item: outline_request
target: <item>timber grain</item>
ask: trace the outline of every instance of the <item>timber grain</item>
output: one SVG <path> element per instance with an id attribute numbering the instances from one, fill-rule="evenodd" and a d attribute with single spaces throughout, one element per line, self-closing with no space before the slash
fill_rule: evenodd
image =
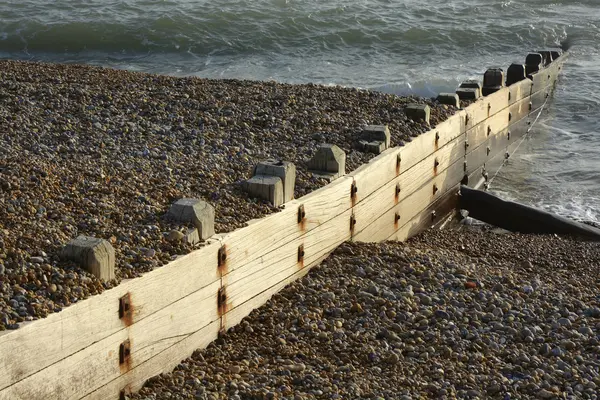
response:
<path id="1" fill-rule="evenodd" d="M 226 234 L 213 236 L 205 246 L 164 266 L 42 319 L 25 325 L 18 330 L 0 333 L 0 399 L 118 399 L 121 395 L 139 390 L 148 378 L 171 369 L 195 350 L 206 346 L 222 333 L 239 322 L 289 283 L 303 276 L 344 241 L 363 241 L 404 240 L 440 221 L 444 214 L 455 209 L 460 181 L 468 174 L 477 174 L 487 160 L 508 147 L 507 130 L 531 113 L 527 100 L 538 92 L 547 93 L 554 80 L 541 78 L 537 81 L 525 80 L 482 98 L 403 146 L 390 148 L 349 174 L 300 198 L 286 203 L 282 211 L 251 222 L 248 226 Z M 130 310 L 126 318 L 120 318 L 119 309 L 124 297 L 129 300 Z M 493 152 L 480 153 L 482 146 L 493 146 Z M 298 212 L 302 207 L 305 217 L 299 221 Z M 473 148 L 465 145 L 468 139 L 474 143 Z"/>

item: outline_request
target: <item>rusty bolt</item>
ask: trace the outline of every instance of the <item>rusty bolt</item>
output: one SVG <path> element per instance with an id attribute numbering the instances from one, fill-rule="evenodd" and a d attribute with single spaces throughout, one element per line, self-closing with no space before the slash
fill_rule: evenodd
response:
<path id="1" fill-rule="evenodd" d="M 353 182 L 351 186 L 351 197 L 354 199 L 358 190 L 357 187 L 356 182 Z"/>
<path id="2" fill-rule="evenodd" d="M 439 190 L 436 184 L 434 184 L 433 187 L 433 195 L 435 195 L 438 191 Z"/>
<path id="3" fill-rule="evenodd" d="M 127 293 L 119 299 L 119 317 L 120 319 L 127 318 L 131 316 L 131 300 L 130 293 Z"/>
<path id="4" fill-rule="evenodd" d="M 490 135 L 492 131 L 491 126 L 488 126 L 487 135 L 487 136 L 491 136 Z"/>
<path id="5" fill-rule="evenodd" d="M 227 258 L 226 247 L 224 244 L 218 251 L 218 266 L 221 267 L 224 265 L 225 265 Z"/>
<path id="6" fill-rule="evenodd" d="M 218 291 L 218 296 L 217 300 L 218 302 L 218 306 L 219 310 L 223 310 L 226 305 L 227 301 L 227 296 L 225 287 L 221 287 Z"/>
<path id="7" fill-rule="evenodd" d="M 300 205 L 298 209 L 298 213 L 297 218 L 298 223 L 301 223 L 304 219 L 306 215 L 304 205 Z"/>
<path id="8" fill-rule="evenodd" d="M 350 218 L 350 230 L 353 231 L 356 223 L 356 219 L 353 213 Z"/>
<path id="9" fill-rule="evenodd" d="M 401 188 L 399 182 L 396 186 L 395 191 L 395 195 L 398 196 L 400 194 L 401 190 Z"/>
<path id="10" fill-rule="evenodd" d="M 130 356 L 131 353 L 130 342 L 128 338 L 127 340 L 120 344 L 119 351 L 119 364 L 123 364 L 127 361 Z"/>
<path id="11" fill-rule="evenodd" d="M 304 261 L 303 260 L 305 254 L 304 247 L 304 246 L 302 243 L 298 248 L 298 262 Z"/>
<path id="12" fill-rule="evenodd" d="M 489 156 L 489 155 L 491 151 L 490 147 L 488 145 L 486 148 L 486 152 L 488 156 Z"/>
<path id="13" fill-rule="evenodd" d="M 394 221 L 395 219 L 395 223 L 397 223 L 400 219 L 401 218 L 398 212 L 395 213 Z"/>

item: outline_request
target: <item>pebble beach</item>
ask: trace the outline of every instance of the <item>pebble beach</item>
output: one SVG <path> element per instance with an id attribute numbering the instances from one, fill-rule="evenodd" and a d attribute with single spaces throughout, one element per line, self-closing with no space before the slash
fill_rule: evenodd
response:
<path id="1" fill-rule="evenodd" d="M 247 221 L 278 211 L 267 203 L 250 198 L 241 190 L 241 183 L 250 177 L 255 163 L 270 158 L 294 162 L 298 168 L 295 195 L 299 197 L 326 184 L 307 172 L 306 164 L 321 143 L 335 143 L 347 153 L 346 172 L 352 171 L 375 155 L 353 149 L 357 134 L 367 124 L 386 124 L 391 130 L 391 146 L 399 146 L 431 128 L 407 119 L 404 110 L 408 103 L 428 103 L 431 107 L 431 126 L 437 125 L 456 110 L 425 99 L 397 96 L 370 91 L 308 84 L 294 85 L 265 82 L 170 77 L 87 66 L 0 61 L 0 268 L 0 330 L 17 328 L 19 322 L 40 318 L 118 283 L 165 264 L 194 248 L 177 239 L 185 228 L 163 218 L 172 202 L 184 197 L 202 198 L 214 205 L 216 233 L 225 233 L 243 226 Z M 102 282 L 71 263 L 61 260 L 58 255 L 63 246 L 80 234 L 110 240 L 116 252 L 116 281 Z"/>
<path id="2" fill-rule="evenodd" d="M 291 284 L 206 349 L 196 351 L 192 357 L 181 362 L 174 371 L 151 378 L 142 390 L 131 398 L 140 400 L 173 399 L 440 399 L 597 399 L 600 391 L 600 250 L 596 244 L 554 236 L 541 236 L 474 231 L 436 231 L 430 230 L 404 243 L 361 244 L 345 243 L 304 278 Z"/>

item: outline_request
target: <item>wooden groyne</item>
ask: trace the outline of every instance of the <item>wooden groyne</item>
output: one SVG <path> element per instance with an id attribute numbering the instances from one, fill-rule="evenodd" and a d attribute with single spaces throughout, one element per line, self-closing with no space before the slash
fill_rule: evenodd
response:
<path id="1" fill-rule="evenodd" d="M 139 389 L 149 377 L 171 369 L 196 349 L 204 347 L 242 319 L 290 282 L 304 275 L 344 241 L 377 242 L 387 240 L 403 240 L 441 221 L 456 206 L 459 186 L 463 182 L 473 186 L 485 182 L 489 165 L 502 159 L 524 135 L 553 88 L 565 55 L 548 66 L 509 86 L 496 89 L 404 146 L 389 149 L 355 171 L 308 195 L 286 203 L 283 211 L 252 222 L 248 226 L 225 235 L 214 235 L 204 247 L 152 272 L 67 308 L 44 319 L 25 324 L 18 330 L 0 333 L 0 399 L 116 399 Z"/>

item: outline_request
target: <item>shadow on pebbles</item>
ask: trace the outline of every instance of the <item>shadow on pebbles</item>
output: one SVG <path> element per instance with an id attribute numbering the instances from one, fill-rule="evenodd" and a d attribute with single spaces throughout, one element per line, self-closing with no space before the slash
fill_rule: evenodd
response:
<path id="1" fill-rule="evenodd" d="M 174 372 L 153 377 L 134 399 L 399 399 L 451 398 L 536 399 L 597 399 L 600 388 L 600 282 L 599 278 L 600 250 L 597 245 L 551 236 L 531 236 L 508 234 L 439 232 L 426 232 L 406 243 L 345 244 L 304 278 L 292 284 L 206 349 L 196 351 L 192 357 L 181 362 Z"/>
<path id="2" fill-rule="evenodd" d="M 392 146 L 401 145 L 431 128 L 425 124 L 407 120 L 404 110 L 409 102 L 429 103 L 432 108 L 431 125 L 444 120 L 456 110 L 424 99 L 407 98 L 363 90 L 313 85 L 293 85 L 265 82 L 170 77 L 84 66 L 0 61 L 0 262 L 0 330 L 17 327 L 18 322 L 39 318 L 112 286 L 122 279 L 135 277 L 192 250 L 189 245 L 165 240 L 169 232 L 186 228 L 162 219 L 172 202 L 183 197 L 204 198 L 216 207 L 216 231 L 222 234 L 243 226 L 247 221 L 278 211 L 269 205 L 250 198 L 240 190 L 240 183 L 250 177 L 253 166 L 260 160 L 274 158 L 295 162 L 298 170 L 295 196 L 299 197 L 324 185 L 324 181 L 312 177 L 306 170 L 306 164 L 321 143 L 334 143 L 347 152 L 347 173 L 374 157 L 352 149 L 356 134 L 367 124 L 386 124 L 390 126 Z M 72 264 L 58 260 L 57 254 L 65 243 L 82 234 L 110 240 L 116 251 L 117 282 L 101 282 Z"/>

